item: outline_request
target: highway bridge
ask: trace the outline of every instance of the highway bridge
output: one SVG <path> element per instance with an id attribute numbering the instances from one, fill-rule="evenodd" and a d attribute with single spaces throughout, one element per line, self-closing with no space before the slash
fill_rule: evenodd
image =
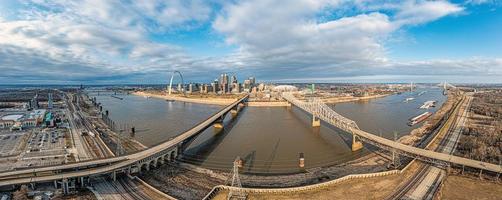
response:
<path id="1" fill-rule="evenodd" d="M 502 166 L 498 165 L 451 155 L 446 153 L 442 153 L 406 145 L 360 130 L 355 122 L 337 113 L 318 98 L 312 98 L 307 101 L 303 101 L 296 98 L 292 92 L 282 93 L 282 97 L 291 104 L 300 108 L 308 113 L 312 114 L 312 126 L 320 126 L 320 119 L 342 130 L 352 134 L 352 150 L 356 151 L 362 148 L 361 140 L 376 146 L 390 151 L 394 150 L 403 155 L 407 156 L 428 162 L 442 165 L 449 164 L 456 164 L 462 166 L 466 166 L 487 171 L 498 173 L 502 173 Z"/>
<path id="2" fill-rule="evenodd" d="M 80 184 L 83 186 L 88 182 L 90 177 L 106 174 L 110 174 L 115 180 L 117 173 L 137 173 L 143 170 L 149 170 L 151 166 L 155 167 L 159 164 L 163 164 L 166 161 L 172 161 L 202 132 L 209 127 L 223 128 L 223 120 L 229 112 L 236 115 L 248 97 L 247 95 L 227 106 L 205 120 L 183 133 L 161 144 L 130 155 L 81 162 L 56 166 L 40 167 L 21 170 L 9 171 L 0 173 L 0 186 L 16 185 L 21 184 L 32 184 L 40 182 L 47 182 L 54 181 L 55 187 L 61 186 L 66 194 L 73 185 Z"/>

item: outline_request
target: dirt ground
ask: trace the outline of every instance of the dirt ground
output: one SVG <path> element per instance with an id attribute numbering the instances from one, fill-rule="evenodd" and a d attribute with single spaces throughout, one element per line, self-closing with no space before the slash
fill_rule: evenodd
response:
<path id="1" fill-rule="evenodd" d="M 469 200 L 473 199 L 482 200 L 491 200 L 502 199 L 502 183 L 497 183 L 476 178 L 467 177 L 459 176 L 448 176 L 440 192 L 441 196 L 440 199 L 449 200 L 463 200 L 461 199 Z"/>
<path id="2" fill-rule="evenodd" d="M 280 199 L 298 200 L 309 199 L 349 199 L 354 200 L 359 199 L 363 200 L 376 199 L 383 199 L 392 192 L 394 187 L 398 185 L 402 180 L 402 176 L 398 174 L 396 175 L 391 175 L 384 178 L 380 177 L 363 179 L 356 179 L 347 181 L 340 184 L 337 184 L 327 189 L 318 190 L 310 192 L 289 193 L 288 195 L 276 194 L 248 194 L 248 199 L 251 200 Z M 213 199 L 218 200 L 223 200 L 227 198 L 228 191 L 222 191 Z"/>
<path id="3" fill-rule="evenodd" d="M 315 199 L 334 199 L 357 200 L 361 200 L 384 199 L 393 193 L 396 188 L 406 179 L 414 174 L 417 169 L 417 163 L 414 163 L 407 171 L 402 174 L 398 174 L 380 177 L 354 179 L 335 184 L 328 188 L 329 189 L 314 190 L 306 192 L 288 193 L 288 195 L 274 194 L 259 194 L 257 193 L 247 194 L 249 200 L 282 199 L 294 200 Z M 213 198 L 216 200 L 223 200 L 227 198 L 228 191 L 221 191 Z"/>

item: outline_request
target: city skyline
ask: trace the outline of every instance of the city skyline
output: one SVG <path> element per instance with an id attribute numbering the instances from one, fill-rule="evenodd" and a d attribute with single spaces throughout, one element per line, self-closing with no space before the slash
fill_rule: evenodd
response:
<path id="1" fill-rule="evenodd" d="M 88 1 L 81 2 L 55 1 L 0 1 L 0 84 L 120 84 L 127 83 L 150 84 L 166 83 L 173 70 L 181 71 L 189 82 L 211 82 L 220 73 L 236 74 L 239 81 L 254 75 L 259 81 L 272 82 L 342 82 L 375 83 L 410 82 L 501 83 L 502 69 L 502 27 L 500 23 L 502 3 L 498 1 L 335 1 L 327 0 L 311 1 L 301 0 L 284 3 L 264 0 L 250 1 L 199 0 L 162 2 Z"/>

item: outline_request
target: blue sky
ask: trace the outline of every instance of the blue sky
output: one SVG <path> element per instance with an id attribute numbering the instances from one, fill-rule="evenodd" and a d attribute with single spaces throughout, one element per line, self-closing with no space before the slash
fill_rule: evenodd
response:
<path id="1" fill-rule="evenodd" d="M 190 82 L 209 82 L 223 72 L 236 73 L 241 80 L 248 76 L 256 76 L 258 80 L 274 82 L 436 82 L 442 80 L 453 82 L 501 83 L 502 77 L 502 2 L 498 0 L 438 1 L 407 0 L 403 1 L 335 0 L 291 0 L 283 1 L 261 0 L 155 0 L 147 1 L 113 0 L 106 1 L 98 0 L 68 1 L 58 0 L 0 0 L 0 84 L 30 83 L 35 84 L 56 83 L 88 84 L 129 83 L 165 83 L 173 70 L 181 71 Z"/>

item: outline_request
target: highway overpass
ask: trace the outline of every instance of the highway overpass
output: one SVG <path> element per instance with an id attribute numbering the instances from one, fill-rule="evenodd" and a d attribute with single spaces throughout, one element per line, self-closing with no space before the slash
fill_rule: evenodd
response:
<path id="1" fill-rule="evenodd" d="M 248 99 L 248 94 L 227 106 L 205 120 L 201 122 L 185 132 L 180 134 L 172 139 L 161 144 L 133 154 L 117 157 L 87 161 L 56 166 L 40 167 L 21 170 L 9 171 L 0 173 L 0 186 L 23 184 L 53 181 L 56 187 L 60 185 L 66 193 L 68 190 L 69 181 L 75 181 L 83 185 L 85 184 L 85 180 L 92 176 L 109 174 L 115 179 L 117 173 L 123 172 L 126 173 L 132 173 L 139 172 L 144 169 L 149 170 L 150 166 L 156 166 L 165 162 L 174 160 L 194 139 L 196 137 L 207 128 L 214 125 L 217 128 L 222 126 L 223 120 L 228 112 L 237 113 L 242 105 Z"/>

